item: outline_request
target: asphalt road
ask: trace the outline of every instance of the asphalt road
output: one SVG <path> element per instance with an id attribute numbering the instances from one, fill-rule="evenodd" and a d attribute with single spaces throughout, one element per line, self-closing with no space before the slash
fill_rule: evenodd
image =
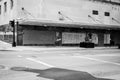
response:
<path id="1" fill-rule="evenodd" d="M 120 80 L 120 49 L 114 48 L 103 48 L 89 49 L 71 48 L 48 48 L 50 49 L 43 48 L 45 49 L 37 50 L 28 50 L 30 49 L 24 50 L 0 50 L 0 80 Z"/>

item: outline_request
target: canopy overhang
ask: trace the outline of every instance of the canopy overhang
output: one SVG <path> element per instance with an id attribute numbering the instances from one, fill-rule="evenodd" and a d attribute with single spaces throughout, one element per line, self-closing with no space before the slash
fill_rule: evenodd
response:
<path id="1" fill-rule="evenodd" d="M 97 29 L 110 30 L 120 30 L 120 25 L 114 25 L 100 24 L 84 23 L 76 22 L 69 22 L 55 21 L 51 21 L 45 20 L 47 21 L 42 21 L 38 20 L 40 21 L 36 20 L 38 21 L 34 20 L 28 20 L 24 21 L 20 21 L 19 24 L 19 25 L 24 26 L 34 26 L 47 27 L 57 27 L 70 28 L 75 28 L 88 29 Z"/>

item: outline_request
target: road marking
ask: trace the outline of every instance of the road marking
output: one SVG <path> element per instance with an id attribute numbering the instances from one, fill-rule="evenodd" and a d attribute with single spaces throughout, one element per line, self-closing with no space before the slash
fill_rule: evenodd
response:
<path id="1" fill-rule="evenodd" d="M 20 55 L 18 55 L 18 57 L 23 57 Z"/>
<path id="2" fill-rule="evenodd" d="M 31 58 L 24 58 L 26 59 L 30 61 L 31 61 L 42 64 L 49 67 L 56 67 L 54 66 L 41 61 Z M 20 56 L 20 58 L 24 56 L 18 55 L 19 58 Z"/>
<path id="3" fill-rule="evenodd" d="M 0 70 L 9 70 L 9 67 L 2 65 L 0 65 Z"/>
<path id="4" fill-rule="evenodd" d="M 97 59 L 88 57 L 82 56 L 75 56 L 73 57 L 78 57 L 87 59 L 96 61 L 104 63 L 114 64 L 115 65 L 120 66 L 120 63 L 117 63 L 108 61 Z"/>
<path id="5" fill-rule="evenodd" d="M 38 63 L 42 64 L 49 67 L 56 67 L 54 66 L 41 61 L 31 58 L 25 58 L 28 60 Z"/>

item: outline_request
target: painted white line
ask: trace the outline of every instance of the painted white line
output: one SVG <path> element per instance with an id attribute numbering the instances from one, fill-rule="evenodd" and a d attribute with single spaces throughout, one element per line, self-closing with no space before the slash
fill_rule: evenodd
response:
<path id="1" fill-rule="evenodd" d="M 26 59 L 30 61 L 31 61 L 42 64 L 49 67 L 56 67 L 54 66 L 41 61 L 31 58 L 24 58 Z M 20 56 L 20 58 L 24 56 L 18 55 L 19 58 Z"/>
<path id="2" fill-rule="evenodd" d="M 25 58 L 28 60 L 38 63 L 42 64 L 49 67 L 56 67 L 54 66 L 41 61 L 31 58 Z"/>
<path id="3" fill-rule="evenodd" d="M 2 70 L 9 70 L 9 67 L 4 67 L 6 68 Z"/>
<path id="4" fill-rule="evenodd" d="M 18 55 L 18 57 L 23 57 L 20 55 Z"/>
<path id="5" fill-rule="evenodd" d="M 114 64 L 115 65 L 120 66 L 120 63 L 117 63 L 108 61 L 97 59 L 88 57 L 80 56 L 75 56 L 73 57 L 78 57 L 86 59 L 92 60 L 104 63 Z"/>
<path id="6" fill-rule="evenodd" d="M 9 67 L 2 65 L 0 65 L 0 70 L 9 70 Z"/>

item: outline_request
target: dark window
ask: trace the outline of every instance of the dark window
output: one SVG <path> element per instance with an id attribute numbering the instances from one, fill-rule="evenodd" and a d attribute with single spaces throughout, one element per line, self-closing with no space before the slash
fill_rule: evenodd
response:
<path id="1" fill-rule="evenodd" d="M 0 15 L 1 13 L 1 5 L 0 7 Z"/>
<path id="2" fill-rule="evenodd" d="M 110 16 L 110 13 L 109 12 L 105 12 L 105 16 Z"/>
<path id="3" fill-rule="evenodd" d="M 7 10 L 7 2 L 5 2 L 4 5 L 4 12 L 8 11 Z"/>
<path id="4" fill-rule="evenodd" d="M 12 10 L 13 7 L 13 0 L 10 0 L 10 6 Z"/>
<path id="5" fill-rule="evenodd" d="M 98 15 L 98 11 L 97 10 L 93 10 L 93 12 L 91 12 L 95 15 Z"/>

